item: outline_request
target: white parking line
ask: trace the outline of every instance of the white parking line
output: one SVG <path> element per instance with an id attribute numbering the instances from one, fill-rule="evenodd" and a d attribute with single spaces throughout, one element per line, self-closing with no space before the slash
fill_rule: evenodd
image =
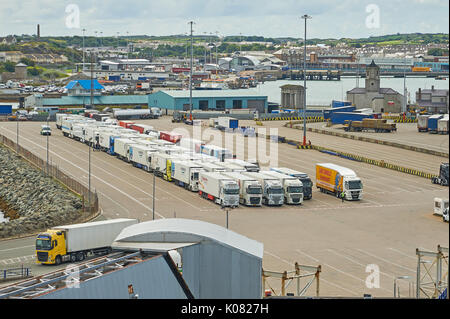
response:
<path id="1" fill-rule="evenodd" d="M 337 268 L 325 263 L 321 263 L 321 264 L 334 270 L 337 272 L 341 273 L 358 281 L 360 281 L 364 283 L 365 285 L 366 281 L 365 280 L 357 277 L 353 275 L 343 271 Z M 306 256 L 309 258 L 310 258 L 318 262 L 320 261 L 311 256 L 297 249 L 296 252 L 297 252 Z M 382 287 L 378 288 L 389 292 L 392 293 L 392 291 Z"/>
<path id="2" fill-rule="evenodd" d="M 402 252 L 401 251 L 394 248 L 388 248 L 388 249 L 396 252 L 402 255 L 412 259 L 417 260 L 417 257 L 414 257 L 406 254 Z"/>
<path id="3" fill-rule="evenodd" d="M 416 270 L 414 269 L 409 268 L 392 262 L 383 258 L 367 252 L 363 250 L 359 249 L 355 249 L 358 250 L 360 252 L 370 256 L 377 259 L 381 260 L 385 262 L 393 265 L 403 269 L 407 270 L 411 272 L 416 273 Z"/>
<path id="4" fill-rule="evenodd" d="M 326 250 L 336 255 L 344 258 L 352 262 L 365 268 L 367 265 L 367 264 L 365 265 L 351 258 L 341 254 L 331 249 L 328 249 Z M 395 278 L 394 276 L 380 271 L 380 274 L 382 274 L 389 277 L 393 279 Z"/>

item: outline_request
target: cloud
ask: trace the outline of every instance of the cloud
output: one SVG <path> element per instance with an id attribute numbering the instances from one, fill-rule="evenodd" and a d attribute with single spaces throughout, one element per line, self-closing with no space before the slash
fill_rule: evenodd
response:
<path id="1" fill-rule="evenodd" d="M 36 24 L 41 24 L 41 35 L 81 35 L 81 29 L 70 29 L 65 26 L 66 6 L 74 3 L 80 8 L 80 25 L 88 30 L 86 34 L 93 35 L 95 30 L 106 35 L 126 34 L 127 30 L 131 34 L 165 35 L 185 33 L 189 31 L 188 21 L 192 20 L 196 22 L 194 29 L 197 34 L 219 31 L 221 35 L 260 35 L 268 37 L 303 37 L 303 21 L 299 18 L 306 13 L 313 17 L 308 22 L 308 38 L 366 37 L 372 35 L 418 32 L 448 32 L 448 20 L 449 6 L 446 0 L 326 0 L 319 0 L 307 2 L 296 0 L 165 0 L 135 0 L 131 3 L 123 0 L 58 0 L 0 1 L 0 35 L 15 34 L 34 34 L 36 29 Z M 370 29 L 366 27 L 365 22 L 368 14 L 365 8 L 370 4 L 375 4 L 380 10 L 380 28 Z"/>

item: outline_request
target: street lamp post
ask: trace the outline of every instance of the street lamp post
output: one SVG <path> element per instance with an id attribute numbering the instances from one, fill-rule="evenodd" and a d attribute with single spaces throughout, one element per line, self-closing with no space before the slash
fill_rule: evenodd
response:
<path id="1" fill-rule="evenodd" d="M 301 17 L 301 18 L 305 20 L 305 22 L 304 49 L 303 73 L 304 81 L 304 108 L 303 117 L 304 121 L 303 128 L 303 144 L 305 147 L 306 143 L 306 35 L 307 27 L 306 29 L 307 23 L 307 19 L 308 19 L 312 18 L 306 14 Z"/>
<path id="2" fill-rule="evenodd" d="M 92 138 L 90 138 L 89 141 L 88 159 L 88 206 L 90 210 L 91 204 L 91 152 Z"/>
<path id="3" fill-rule="evenodd" d="M 16 113 L 16 120 L 17 124 L 16 131 L 16 152 L 18 156 L 19 153 L 18 149 L 19 145 L 19 116 L 17 112 Z"/>
<path id="4" fill-rule="evenodd" d="M 82 66 L 82 71 L 84 71 L 85 55 L 85 33 L 86 29 L 84 28 L 82 29 L 83 35 L 83 41 L 82 39 L 83 47 L 83 52 L 82 63 L 83 61 Z"/>
<path id="5" fill-rule="evenodd" d="M 189 87 L 190 94 L 189 99 L 189 107 L 190 111 L 189 120 L 192 121 L 192 107 L 193 109 L 192 102 L 192 84 L 193 64 L 193 26 L 194 22 L 192 21 L 189 22 L 190 26 L 191 46 L 190 68 Z"/>
<path id="6" fill-rule="evenodd" d="M 46 167 L 47 175 L 49 175 L 49 136 L 47 133 L 46 143 L 47 141 L 46 150 L 46 156 L 47 158 L 46 163 Z M 47 126 L 49 126 L 49 124 L 50 114 L 47 118 Z"/>
<path id="7" fill-rule="evenodd" d="M 156 171 L 160 170 L 159 169 L 159 167 L 158 167 L 154 169 L 153 174 L 153 192 L 152 215 L 152 220 L 155 220 L 155 189 L 156 175 Z"/>

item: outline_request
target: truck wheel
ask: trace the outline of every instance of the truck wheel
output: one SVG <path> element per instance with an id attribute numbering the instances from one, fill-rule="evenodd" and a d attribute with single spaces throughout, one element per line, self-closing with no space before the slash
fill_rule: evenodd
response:
<path id="1" fill-rule="evenodd" d="M 56 255 L 55 262 L 56 265 L 60 265 L 62 262 L 61 256 L 58 255 L 57 257 Z"/>
<path id="2" fill-rule="evenodd" d="M 85 259 L 85 254 L 83 252 L 79 252 L 77 255 L 77 261 L 81 261 Z"/>
<path id="3" fill-rule="evenodd" d="M 70 261 L 72 262 L 76 262 L 77 258 L 76 259 L 76 254 L 71 254 L 70 257 Z"/>

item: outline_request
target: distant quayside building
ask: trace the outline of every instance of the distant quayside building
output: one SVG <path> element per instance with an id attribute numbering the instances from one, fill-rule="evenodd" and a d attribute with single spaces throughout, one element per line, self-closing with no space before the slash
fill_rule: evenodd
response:
<path id="1" fill-rule="evenodd" d="M 268 106 L 268 97 L 251 90 L 245 89 L 240 90 L 192 90 L 192 100 L 193 110 L 225 111 L 231 109 L 253 109 L 261 113 L 267 112 Z M 148 101 L 149 107 L 157 107 L 162 109 L 166 109 L 168 114 L 172 114 L 174 110 L 181 111 L 188 111 L 190 108 L 190 94 L 189 90 L 161 90 L 148 96 Z"/>

